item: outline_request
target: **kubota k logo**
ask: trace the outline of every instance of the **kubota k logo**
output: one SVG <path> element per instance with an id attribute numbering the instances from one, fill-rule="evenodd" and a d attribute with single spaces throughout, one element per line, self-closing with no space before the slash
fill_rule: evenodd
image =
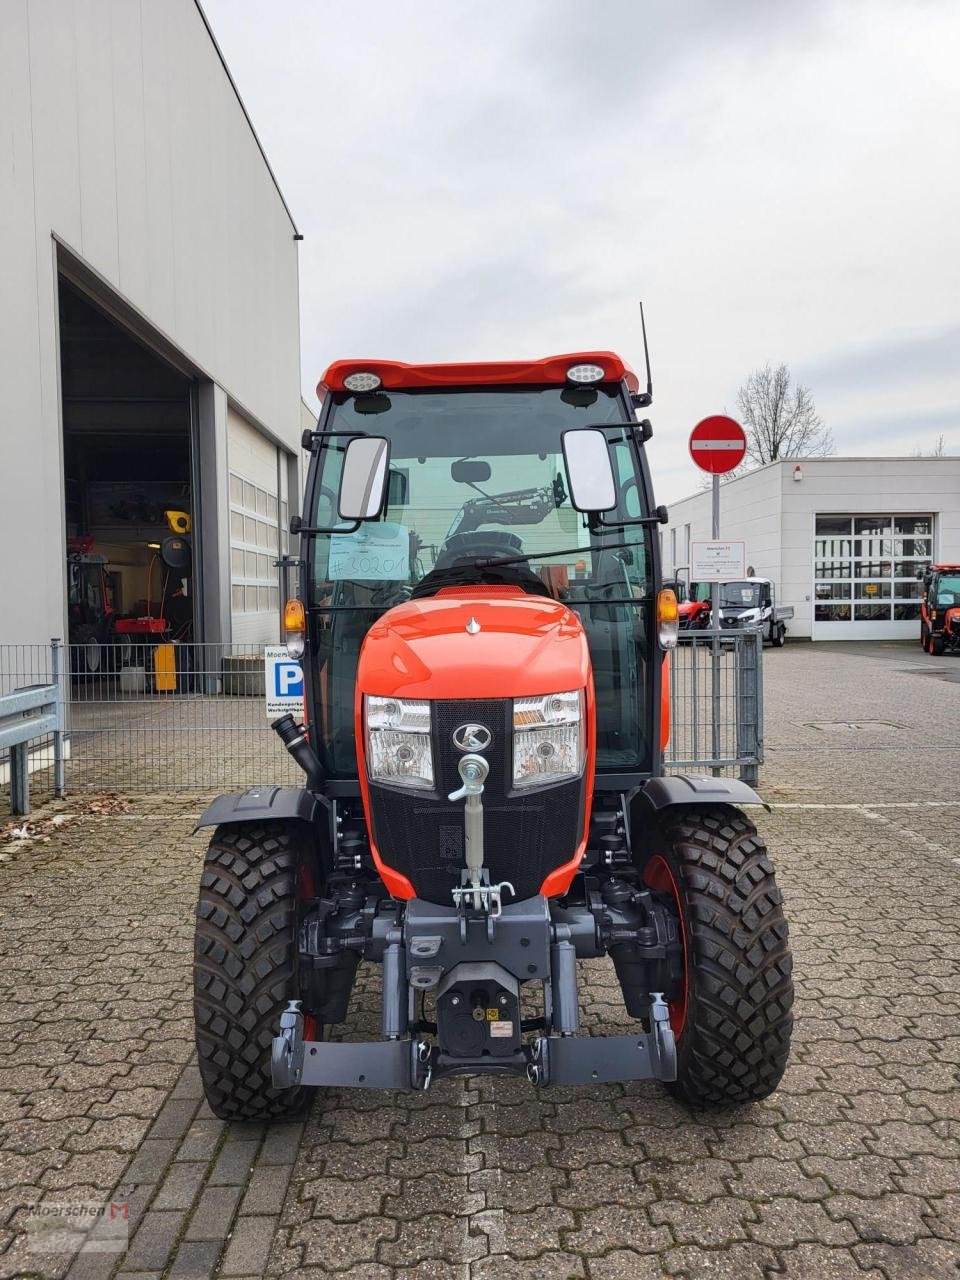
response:
<path id="1" fill-rule="evenodd" d="M 491 743 L 492 737 L 490 730 L 485 726 L 473 723 L 469 723 L 460 726 L 453 731 L 452 738 L 454 745 L 462 752 L 481 752 L 487 749 Z"/>

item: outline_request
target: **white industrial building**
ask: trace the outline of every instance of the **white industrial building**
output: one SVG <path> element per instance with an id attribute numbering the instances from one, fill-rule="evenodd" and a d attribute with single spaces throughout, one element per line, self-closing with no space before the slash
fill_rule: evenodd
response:
<path id="1" fill-rule="evenodd" d="M 68 553 L 103 558 L 112 609 L 126 620 L 174 613 L 180 638 L 206 642 L 263 641 L 278 636 L 278 558 L 301 491 L 299 439 L 306 412 L 300 394 L 297 229 L 201 9 L 195 0 L 154 0 L 90 5 L 77 0 L 6 0 L 0 8 L 0 378 L 3 390 L 0 537 L 4 609 L 0 613 L 0 643 L 40 642 L 68 634 Z M 168 510 L 187 513 L 194 574 L 183 581 L 157 560 L 159 546 L 172 531 Z"/>
<path id="2" fill-rule="evenodd" d="M 721 538 L 744 541 L 747 570 L 776 582 L 778 602 L 795 608 L 788 635 L 822 640 L 919 638 L 920 585 L 916 570 L 931 562 L 960 562 L 960 457 L 918 458 L 831 457 L 774 461 L 721 485 Z M 711 493 L 708 489 L 671 504 L 669 526 L 662 534 L 664 569 L 668 576 L 690 564 L 690 542 L 711 538 Z"/>

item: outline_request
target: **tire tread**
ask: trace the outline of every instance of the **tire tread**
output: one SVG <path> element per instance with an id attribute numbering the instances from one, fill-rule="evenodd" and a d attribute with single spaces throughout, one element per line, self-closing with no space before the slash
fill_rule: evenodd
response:
<path id="1" fill-rule="evenodd" d="M 679 1050 L 678 1079 L 667 1087 L 687 1104 L 698 1108 L 735 1106 L 763 1099 L 775 1090 L 786 1068 L 792 1027 L 793 986 L 789 934 L 781 893 L 764 843 L 744 814 L 730 806 L 670 810 L 663 833 L 685 896 L 688 949 L 695 975 Z"/>
<path id="2" fill-rule="evenodd" d="M 194 961 L 194 1006 L 198 1063 L 208 1104 L 219 1118 L 238 1120 L 266 1120 L 294 1114 L 305 1106 L 310 1090 L 274 1090 L 270 1074 L 270 1052 L 282 1010 L 297 991 L 296 925 L 297 921 L 297 877 L 302 854 L 295 831 L 282 822 L 266 822 L 256 825 L 223 825 L 215 829 L 204 860 L 196 917 Z"/>

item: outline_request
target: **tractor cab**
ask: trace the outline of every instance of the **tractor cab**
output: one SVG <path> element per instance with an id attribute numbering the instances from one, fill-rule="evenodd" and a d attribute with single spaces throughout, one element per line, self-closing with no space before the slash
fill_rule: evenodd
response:
<path id="1" fill-rule="evenodd" d="M 595 354 L 570 358 L 565 367 L 447 366 L 456 372 L 340 361 L 325 374 L 323 409 L 312 449 L 303 523 L 315 531 L 307 543 L 304 601 L 308 615 L 306 672 L 311 721 L 324 768 L 339 782 L 358 778 L 353 693 L 361 647 L 374 622 L 397 605 L 472 587 L 561 602 L 578 616 L 589 644 L 597 709 L 597 783 L 658 772 L 660 745 L 657 723 L 660 663 L 656 638 L 657 542 L 649 476 L 631 400 L 637 377 L 614 357 L 602 367 Z M 361 521 L 340 518 L 337 505 L 350 441 L 366 436 L 387 441 L 385 501 L 374 517 Z M 563 442 L 587 427 L 605 444 L 614 484 L 606 511 L 578 511 L 568 475 Z"/>

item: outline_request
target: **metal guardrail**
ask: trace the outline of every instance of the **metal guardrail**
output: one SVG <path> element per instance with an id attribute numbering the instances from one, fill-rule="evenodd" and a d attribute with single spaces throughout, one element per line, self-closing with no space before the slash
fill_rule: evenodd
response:
<path id="1" fill-rule="evenodd" d="M 55 677 L 52 682 L 21 687 L 0 695 L 0 750 L 9 752 L 10 800 L 11 812 L 16 815 L 28 814 L 30 810 L 30 768 L 29 745 L 42 737 L 51 737 L 53 746 L 54 787 L 56 794 L 62 795 L 64 790 L 63 714 L 62 689 L 58 668 L 59 648 L 50 655 Z"/>
<path id="2" fill-rule="evenodd" d="M 59 730 L 38 723 L 33 744 L 28 767 L 36 792 L 92 791 L 153 792 L 233 791 L 266 781 L 299 786 L 303 775 L 270 728 L 264 701 L 263 645 L 176 645 L 175 662 L 159 670 L 153 645 L 71 646 L 54 642 L 44 646 L 0 646 L 0 699 L 28 685 L 54 686 L 59 692 Z M 763 757 L 761 639 L 759 632 L 723 630 L 718 640 L 711 632 L 683 632 L 669 660 L 671 734 L 664 764 L 668 771 L 735 773 L 753 782 Z"/>
<path id="3" fill-rule="evenodd" d="M 670 738 L 664 761 L 668 772 L 708 770 L 715 774 L 737 772 L 744 782 L 756 784 L 763 757 L 763 720 L 762 633 L 757 629 L 723 629 L 719 631 L 681 631 L 677 647 L 670 656 Z"/>

